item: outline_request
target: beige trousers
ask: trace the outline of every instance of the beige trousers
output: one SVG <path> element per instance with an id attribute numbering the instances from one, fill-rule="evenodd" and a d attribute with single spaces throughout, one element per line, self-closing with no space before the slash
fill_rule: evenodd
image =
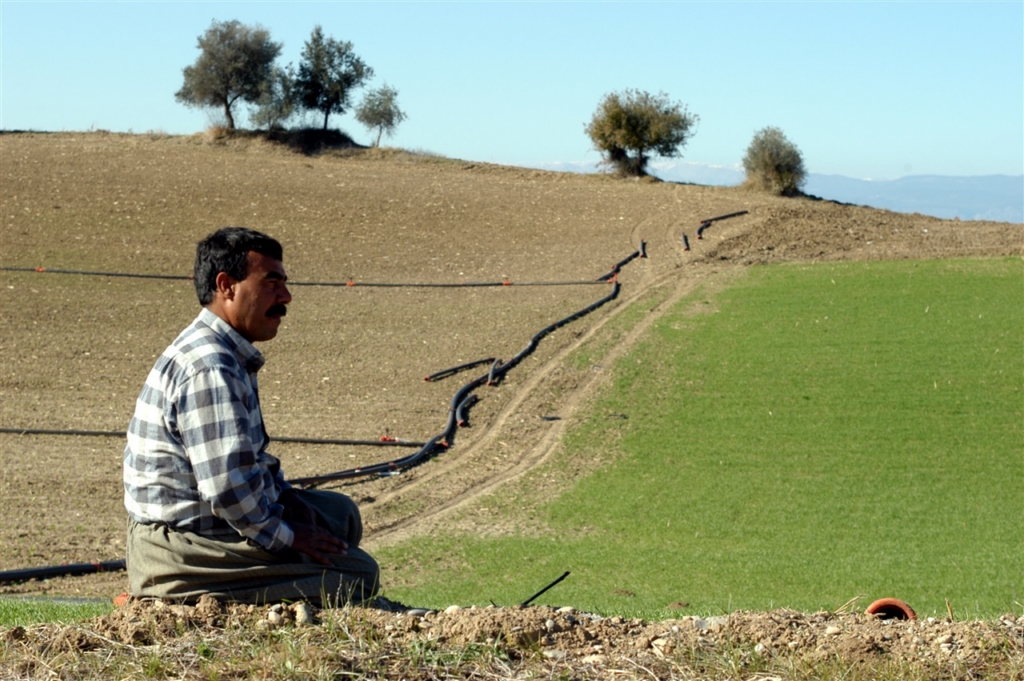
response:
<path id="1" fill-rule="evenodd" d="M 330 607 L 350 602 L 357 603 L 374 597 L 379 585 L 379 568 L 375 560 L 358 546 L 362 536 L 362 525 L 357 505 L 348 497 L 339 493 L 315 490 L 297 490 L 303 499 L 317 510 L 328 530 L 349 544 L 347 555 L 331 555 L 333 566 L 328 567 L 315 563 L 307 556 L 291 550 L 273 554 L 239 536 L 207 536 L 173 529 L 161 524 L 141 524 L 128 519 L 127 564 L 131 595 L 138 597 L 155 597 L 194 603 L 201 595 L 208 594 L 225 601 L 260 604 L 285 600 L 305 600 L 319 607 Z"/>

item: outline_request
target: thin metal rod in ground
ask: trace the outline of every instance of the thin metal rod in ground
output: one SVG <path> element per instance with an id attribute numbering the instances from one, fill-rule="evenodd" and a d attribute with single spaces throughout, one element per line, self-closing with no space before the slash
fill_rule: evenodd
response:
<path id="1" fill-rule="evenodd" d="M 569 576 L 571 572 L 567 571 L 551 583 L 532 596 L 520 605 L 525 607 L 537 598 Z"/>

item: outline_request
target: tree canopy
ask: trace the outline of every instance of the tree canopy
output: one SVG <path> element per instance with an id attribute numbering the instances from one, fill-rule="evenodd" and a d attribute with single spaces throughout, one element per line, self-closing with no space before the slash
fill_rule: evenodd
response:
<path id="1" fill-rule="evenodd" d="M 699 117 L 688 112 L 685 105 L 671 102 L 665 92 L 654 95 L 647 92 L 629 89 L 622 93 L 608 93 L 600 103 L 585 131 L 603 157 L 603 163 L 615 167 L 622 175 L 645 176 L 647 164 L 651 156 L 672 157 L 681 156 L 682 149 L 692 136 Z"/>
<path id="2" fill-rule="evenodd" d="M 398 107 L 397 102 L 398 91 L 386 84 L 379 88 L 368 92 L 362 102 L 357 108 L 355 114 L 358 121 L 372 131 L 376 129 L 377 135 L 373 146 L 379 146 L 382 135 L 391 136 L 399 124 L 407 118 L 406 114 Z"/>
<path id="3" fill-rule="evenodd" d="M 296 95 L 301 106 L 306 109 L 319 111 L 324 114 L 323 130 L 327 130 L 330 113 L 343 114 L 349 108 L 353 90 L 372 78 L 373 70 L 354 53 L 352 43 L 325 37 L 322 28 L 317 25 L 303 49 L 295 83 Z"/>
<path id="4" fill-rule="evenodd" d="M 789 196 L 798 194 L 806 179 L 806 172 L 800 150 L 788 140 L 780 128 L 769 126 L 755 133 L 743 160 L 747 185 L 759 189 L 779 195 Z"/>
<path id="5" fill-rule="evenodd" d="M 248 26 L 235 20 L 226 22 L 213 21 L 209 29 L 197 39 L 201 53 L 195 63 L 183 70 L 184 84 L 174 97 L 180 102 L 191 107 L 222 107 L 229 131 L 235 129 L 234 108 L 238 100 L 256 103 L 265 89 L 265 84 L 271 77 L 273 65 L 281 50 L 281 44 L 271 41 L 269 31 L 259 26 Z"/>

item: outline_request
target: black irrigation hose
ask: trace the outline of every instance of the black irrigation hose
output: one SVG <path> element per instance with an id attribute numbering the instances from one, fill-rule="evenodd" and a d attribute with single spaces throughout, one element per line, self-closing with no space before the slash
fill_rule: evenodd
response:
<path id="1" fill-rule="evenodd" d="M 556 322 L 543 329 L 533 336 L 525 348 L 506 363 L 497 368 L 494 373 L 499 380 L 506 373 L 514 367 L 523 359 L 534 351 L 538 345 L 540 340 L 550 333 L 575 320 L 586 315 L 614 299 L 618 296 L 621 287 L 618 281 L 612 281 L 612 292 L 603 298 L 563 319 Z"/>
<path id="2" fill-rule="evenodd" d="M 325 439 L 298 437 L 271 437 L 272 442 L 356 446 L 398 447 L 422 447 L 424 443 L 385 437 L 378 440 L 330 439 Z M 89 436 L 126 437 L 125 431 L 62 430 L 48 429 L 11 428 L 0 428 L 0 433 L 5 433 L 23 435 L 66 435 Z"/>
<path id="3" fill-rule="evenodd" d="M 696 232 L 697 238 L 699 240 L 703 239 L 703 232 L 714 222 L 722 220 L 747 214 L 750 211 L 744 210 L 735 212 L 706 219 L 702 221 Z M 689 250 L 688 243 L 686 250 Z"/>
<path id="4" fill-rule="evenodd" d="M 607 274 L 603 275 L 596 280 L 597 282 L 601 282 L 609 280 L 619 273 L 622 267 L 637 258 L 646 258 L 646 242 L 642 241 L 640 243 L 640 247 L 637 251 L 615 264 Z"/>
<path id="5" fill-rule="evenodd" d="M 449 283 L 399 283 L 365 282 L 348 281 L 344 282 L 318 282 L 288 281 L 289 286 L 304 286 L 382 288 L 453 288 L 529 286 L 567 286 L 590 285 L 600 282 L 589 280 L 536 282 L 514 282 L 507 280 L 501 281 Z"/>
<path id="6" fill-rule="evenodd" d="M 590 284 L 612 281 L 612 292 L 594 303 L 546 327 L 533 336 L 525 348 L 505 364 L 495 359 L 488 374 L 481 376 L 462 387 L 453 398 L 449 411 L 448 421 L 443 432 L 421 445 L 417 452 L 402 458 L 329 474 L 289 480 L 291 485 L 311 487 L 331 481 L 373 475 L 390 475 L 410 466 L 421 463 L 437 451 L 449 448 L 454 442 L 454 435 L 460 424 L 460 409 L 464 412 L 475 400 L 471 402 L 468 397 L 472 390 L 486 383 L 492 385 L 500 381 L 502 377 L 536 349 L 541 339 L 561 327 L 595 310 L 618 296 L 620 285 L 615 278 L 621 268 L 636 258 L 646 258 L 646 243 L 641 241 L 639 249 L 614 265 L 609 273 L 594 281 L 578 282 Z M 334 441 L 318 440 L 314 443 L 395 445 L 414 446 L 414 444 L 391 440 L 373 441 Z M 44 268 L 17 268 L 25 271 L 91 274 L 97 273 L 59 270 L 48 270 Z M 470 366 L 465 365 L 437 373 L 444 377 Z M 282 442 L 311 442 L 311 440 L 295 438 L 275 438 Z M 0 432 L 28 433 L 28 430 L 0 429 Z M 97 431 L 78 431 L 82 434 L 101 434 Z M 512 285 L 508 281 L 497 284 L 481 284 L 486 285 Z M 470 365 L 474 366 L 490 361 L 490 358 Z M 111 274 L 108 276 L 150 276 Z M 159 278 L 176 278 L 160 274 Z M 468 284 L 458 284 L 445 287 L 465 286 Z M 351 286 L 356 284 L 349 283 L 339 285 Z"/>
<path id="7" fill-rule="evenodd" d="M 750 212 L 746 210 L 741 210 L 707 219 L 701 222 L 708 224 L 713 222 L 744 215 Z"/>
<path id="8" fill-rule="evenodd" d="M 115 277 L 146 278 L 151 279 L 178 280 L 192 280 L 193 276 L 178 275 L 142 274 L 115 272 L 90 271 L 63 269 L 40 267 L 18 267 L 0 266 L 0 270 L 5 271 L 17 271 L 43 273 L 66 274 L 89 275 Z"/>
<path id="9" fill-rule="evenodd" d="M 446 445 L 441 442 L 441 435 L 434 437 L 426 443 L 415 453 L 403 458 L 330 474 L 293 479 L 288 481 L 291 485 L 309 488 L 331 481 L 373 475 L 390 475 L 421 461 L 439 449 L 445 449 Z"/>
<path id="10" fill-rule="evenodd" d="M 458 427 L 468 427 L 468 410 L 480 400 L 476 394 L 471 394 L 456 408 L 456 419 Z"/>
<path id="11" fill-rule="evenodd" d="M 123 431 L 73 430 L 42 429 L 26 428 L 9 428 L 5 427 L 0 429 L 0 433 L 5 433 L 23 435 L 62 435 L 87 436 L 125 437 L 127 432 Z"/>
<path id="12" fill-rule="evenodd" d="M 124 559 L 94 563 L 84 563 L 22 569 L 0 572 L 0 583 L 18 582 L 33 579 L 42 579 L 60 576 L 75 576 L 103 572 L 110 572 L 126 570 L 126 563 Z"/>
<path id="13" fill-rule="evenodd" d="M 424 462 L 437 451 L 449 448 L 454 444 L 454 435 L 460 424 L 459 412 L 472 404 L 469 400 L 471 391 L 492 381 L 500 381 L 501 377 L 514 367 L 523 359 L 534 351 L 542 338 L 557 329 L 589 313 L 617 297 L 621 285 L 616 281 L 612 281 L 613 288 L 610 294 L 590 305 L 546 327 L 533 336 L 525 348 L 506 363 L 499 365 L 497 360 L 488 373 L 477 378 L 465 385 L 457 391 L 451 402 L 448 420 L 442 433 L 431 439 L 416 453 L 402 459 L 316 476 L 288 480 L 291 485 L 309 488 L 328 482 L 376 474 L 383 475 L 393 475 L 405 468 Z"/>
<path id="14" fill-rule="evenodd" d="M 546 327 L 533 336 L 525 348 L 506 363 L 495 360 L 488 374 L 481 376 L 466 384 L 455 394 L 450 405 L 448 421 L 442 433 L 431 439 L 417 452 L 405 458 L 327 474 L 289 480 L 290 484 L 309 488 L 328 482 L 372 475 L 393 475 L 408 467 L 424 462 L 439 449 L 446 449 L 454 445 L 454 435 L 459 425 L 459 410 L 468 400 L 469 394 L 476 388 L 484 384 L 493 385 L 499 382 L 504 375 L 535 350 L 541 339 L 555 330 L 595 310 L 618 296 L 620 285 L 614 277 L 624 265 L 639 257 L 646 257 L 645 243 L 641 242 L 639 250 L 615 264 L 610 272 L 597 280 L 601 282 L 612 278 L 612 292 L 594 303 Z M 438 373 L 444 375 L 453 370 L 446 370 Z"/>
<path id="15" fill-rule="evenodd" d="M 400 288 L 443 288 L 533 286 L 567 286 L 592 285 L 599 282 L 590 280 L 535 282 L 513 282 L 508 280 L 485 282 L 440 283 L 402 283 L 358 282 L 349 280 L 344 282 L 290 281 L 289 286 L 355 287 Z M 41 267 L 22 267 L 0 266 L 0 271 L 10 271 L 101 276 L 172 280 L 194 280 L 192 275 L 170 275 L 78 270 Z"/>

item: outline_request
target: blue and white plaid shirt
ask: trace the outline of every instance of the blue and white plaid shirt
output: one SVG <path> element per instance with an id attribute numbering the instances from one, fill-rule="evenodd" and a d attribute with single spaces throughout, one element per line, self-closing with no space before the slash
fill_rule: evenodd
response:
<path id="1" fill-rule="evenodd" d="M 269 442 L 259 405 L 257 375 L 265 360 L 260 352 L 215 314 L 205 308 L 164 352 L 147 377 L 128 428 L 124 460 L 125 506 L 132 519 L 144 524 L 163 523 L 172 528 L 207 535 L 227 535 L 238 533 L 272 552 L 292 545 L 294 532 L 282 519 L 283 507 L 278 501 L 280 494 L 290 487 L 281 475 L 279 459 L 264 451 Z"/>

